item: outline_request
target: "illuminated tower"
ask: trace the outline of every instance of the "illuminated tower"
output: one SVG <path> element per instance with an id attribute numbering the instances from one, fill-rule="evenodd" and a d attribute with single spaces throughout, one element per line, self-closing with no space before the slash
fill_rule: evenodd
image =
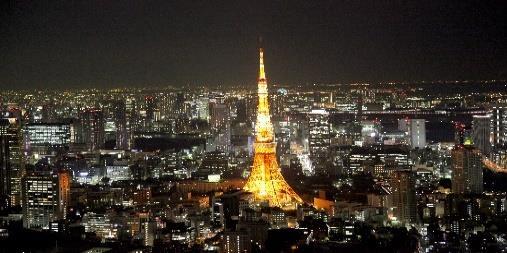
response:
<path id="1" fill-rule="evenodd" d="M 294 209 L 296 203 L 302 203 L 301 199 L 288 184 L 283 177 L 277 163 L 276 152 L 276 143 L 274 140 L 274 135 L 273 126 L 270 119 L 267 84 L 264 68 L 263 51 L 261 48 L 260 53 L 260 65 L 258 85 L 258 108 L 255 129 L 256 134 L 254 146 L 254 152 L 255 152 L 253 165 L 251 173 L 244 187 L 244 190 L 252 193 L 256 202 L 268 202 L 270 206 L 277 206 L 286 209 Z"/>

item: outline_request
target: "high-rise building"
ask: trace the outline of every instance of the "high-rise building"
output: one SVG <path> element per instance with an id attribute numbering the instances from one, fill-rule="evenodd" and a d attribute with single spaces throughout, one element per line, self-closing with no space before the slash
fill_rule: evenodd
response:
<path id="1" fill-rule="evenodd" d="M 236 117 L 236 121 L 243 123 L 245 123 L 248 121 L 247 108 L 247 103 L 246 99 L 242 98 L 244 99 L 239 99 L 236 103 L 236 112 L 237 116 Z"/>
<path id="2" fill-rule="evenodd" d="M 260 53 L 260 62 L 258 86 L 258 105 L 257 118 L 255 126 L 255 131 L 256 135 L 254 146 L 255 154 L 251 173 L 244 187 L 245 191 L 253 193 L 254 202 L 268 202 L 270 206 L 276 206 L 288 209 L 295 209 L 297 203 L 302 203 L 302 199 L 298 196 L 285 180 L 279 168 L 276 156 L 276 145 L 273 127 L 270 116 L 270 111 L 269 107 L 267 83 L 264 68 L 263 51 L 261 48 Z"/>
<path id="3" fill-rule="evenodd" d="M 216 150 L 224 152 L 229 152 L 231 144 L 231 127 L 230 112 L 228 106 L 225 104 L 218 103 L 214 103 L 211 107 L 211 111 L 210 124 L 215 137 L 214 142 Z"/>
<path id="4" fill-rule="evenodd" d="M 0 135 L 0 202 L 0 210 L 6 208 L 10 206 L 11 186 L 11 179 L 12 169 L 10 165 L 10 146 L 9 142 L 8 137 L 4 136 L 5 135 Z"/>
<path id="5" fill-rule="evenodd" d="M 402 223 L 411 223 L 416 222 L 417 217 L 417 213 L 416 204 L 417 206 L 415 187 L 415 176 L 413 171 L 407 170 L 397 170 L 392 173 L 390 182 L 392 189 L 392 193 L 394 212 L 395 217 Z"/>
<path id="6" fill-rule="evenodd" d="M 328 158 L 328 152 L 330 145 L 330 134 L 329 113 L 324 110 L 312 110 L 308 115 L 309 145 L 310 157 L 315 167 L 315 173 L 320 174 L 328 174 L 326 162 Z"/>
<path id="7" fill-rule="evenodd" d="M 93 151 L 102 148 L 105 140 L 105 123 L 103 114 L 102 110 L 90 108 L 86 109 L 80 113 L 81 133 L 81 137 L 84 143 L 86 144 L 89 151 Z"/>
<path id="8" fill-rule="evenodd" d="M 62 169 L 57 171 L 58 189 L 58 214 L 59 218 L 64 219 L 68 218 L 67 217 L 67 208 L 69 207 L 70 199 L 71 201 L 70 188 L 72 179 L 71 178 L 71 171 L 64 169 Z"/>
<path id="9" fill-rule="evenodd" d="M 122 149 L 124 150 L 129 149 L 129 131 L 128 127 L 130 122 L 127 119 L 127 111 L 126 104 L 124 100 L 117 100 L 114 105 L 114 121 L 116 129 L 116 135 L 115 139 L 116 145 L 114 146 L 118 149 Z"/>
<path id="10" fill-rule="evenodd" d="M 0 186 L 8 198 L 9 205 L 21 205 L 21 178 L 24 172 L 24 154 L 22 144 L 23 146 L 23 137 L 21 129 L 21 115 L 15 111 L 9 111 L 0 117 L 0 134 L 2 149 L 1 159 Z"/>
<path id="11" fill-rule="evenodd" d="M 196 118 L 207 121 L 209 121 L 210 115 L 210 111 L 209 102 L 210 104 L 209 98 L 205 97 L 202 97 L 198 99 L 196 103 Z"/>
<path id="12" fill-rule="evenodd" d="M 453 149 L 451 154 L 452 182 L 452 192 L 457 194 L 468 193 L 472 193 L 481 194 L 483 191 L 483 175 L 482 171 L 483 167 L 482 162 L 482 156 L 479 149 L 474 148 L 472 145 L 464 145 L 462 146 L 457 146 Z"/>
<path id="13" fill-rule="evenodd" d="M 494 145 L 505 143 L 507 143 L 507 105 L 494 105 L 491 111 L 491 124 L 492 140 Z"/>
<path id="14" fill-rule="evenodd" d="M 64 219 L 66 215 L 66 211 L 70 198 L 70 174 L 66 171 L 55 172 L 47 171 L 33 171 L 24 176 L 22 180 L 22 189 L 23 227 L 30 229 L 43 229 L 48 228 L 50 222 L 61 219 Z"/>
<path id="15" fill-rule="evenodd" d="M 490 139 L 491 129 L 491 115 L 474 115 L 472 123 L 472 135 L 474 146 L 478 148 L 484 155 L 488 155 L 491 151 L 491 143 Z"/>
<path id="16" fill-rule="evenodd" d="M 174 111 L 176 115 L 180 115 L 184 113 L 184 112 L 185 94 L 180 92 L 181 93 L 177 93 L 175 98 L 174 105 Z"/>
<path id="17" fill-rule="evenodd" d="M 155 117 L 156 105 L 155 98 L 152 96 L 146 96 L 145 99 L 146 116 L 146 120 L 148 124 L 151 124 L 157 118 Z"/>
<path id="18" fill-rule="evenodd" d="M 426 138 L 425 119 L 398 119 L 398 129 L 406 133 L 409 140 L 410 146 L 413 148 L 417 148 L 422 149 L 426 147 Z"/>

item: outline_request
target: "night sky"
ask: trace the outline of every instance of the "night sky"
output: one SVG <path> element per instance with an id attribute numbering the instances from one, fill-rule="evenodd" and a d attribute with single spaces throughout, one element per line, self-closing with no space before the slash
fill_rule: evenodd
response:
<path id="1" fill-rule="evenodd" d="M 250 1 L 155 1 L 141 0 L 135 1 L 101 0 L 76 1 L 66 0 L 58 1 L 21 0 L 17 1 L 2 1 L 0 19 L 0 87 L 5 89 L 26 88 L 66 88 L 181 85 L 194 84 L 256 85 L 258 36 L 263 37 L 269 83 L 292 84 L 370 81 L 454 80 L 459 79 L 507 79 L 507 1 L 329 1 L 323 0 L 301 1 L 294 0 Z"/>

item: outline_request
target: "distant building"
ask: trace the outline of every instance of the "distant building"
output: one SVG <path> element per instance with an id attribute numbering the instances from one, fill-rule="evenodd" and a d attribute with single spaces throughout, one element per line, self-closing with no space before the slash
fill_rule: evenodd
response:
<path id="1" fill-rule="evenodd" d="M 85 227 L 85 232 L 93 232 L 99 237 L 103 240 L 108 239 L 114 239 L 118 238 L 119 230 L 119 226 L 112 220 L 113 216 L 108 213 L 102 214 L 91 212 L 87 212 L 83 217 L 81 224 Z"/>
<path id="2" fill-rule="evenodd" d="M 201 120 L 209 121 L 210 115 L 210 109 L 209 105 L 210 101 L 209 98 L 205 97 L 200 97 L 202 98 L 197 99 L 196 104 L 196 113 L 195 117 Z"/>
<path id="3" fill-rule="evenodd" d="M 315 174 L 328 174 L 326 163 L 328 159 L 328 150 L 330 146 L 331 139 L 330 138 L 330 134 L 329 113 L 324 110 L 312 110 L 308 115 L 308 130 L 310 158 L 315 166 Z"/>
<path id="4" fill-rule="evenodd" d="M 110 180 L 110 182 L 125 180 L 131 180 L 132 178 L 132 173 L 130 168 L 128 164 L 128 160 L 124 159 L 120 160 L 114 160 L 112 161 L 107 163 L 105 167 L 106 169 L 106 175 Z"/>
<path id="5" fill-rule="evenodd" d="M 406 132 L 409 141 L 408 142 L 412 148 L 417 148 L 422 149 L 426 147 L 426 136 L 425 119 L 398 119 L 398 129 L 402 131 Z"/>
<path id="6" fill-rule="evenodd" d="M 97 150 L 103 147 L 105 139 L 105 125 L 104 116 L 102 111 L 98 109 L 93 109 L 89 108 L 80 113 L 80 135 L 82 142 L 86 144 L 89 151 Z"/>
<path id="7" fill-rule="evenodd" d="M 207 152 L 204 157 L 196 173 L 196 177 L 200 179 L 208 179 L 208 175 L 221 175 L 225 173 L 228 169 L 228 158 L 224 152 L 215 151 L 213 152 Z"/>
<path id="8" fill-rule="evenodd" d="M 231 141 L 231 129 L 230 112 L 228 106 L 225 104 L 213 103 L 209 110 L 211 110 L 210 123 L 212 130 L 214 134 L 214 145 L 217 151 L 228 152 L 230 151 Z"/>
<path id="9" fill-rule="evenodd" d="M 354 174 L 367 173 L 371 174 L 377 177 L 389 176 L 394 170 L 406 169 L 410 166 L 409 157 L 409 151 L 405 146 L 397 145 L 384 146 L 378 145 L 379 146 L 363 147 L 353 147 L 347 156 L 348 171 L 345 173 L 352 175 Z"/>
<path id="10" fill-rule="evenodd" d="M 470 193 L 482 194 L 483 190 L 482 157 L 479 149 L 477 149 L 470 145 L 466 145 L 462 146 L 458 146 L 453 150 L 451 155 L 452 157 L 451 165 L 452 169 L 452 192 L 457 194 Z"/>
<path id="11" fill-rule="evenodd" d="M 127 117 L 127 109 L 126 104 L 124 100 L 119 100 L 114 103 L 114 122 L 116 130 L 115 135 L 115 139 L 116 145 L 114 146 L 118 149 L 125 149 L 123 150 L 129 149 L 130 145 L 130 134 L 131 136 L 130 127 L 130 123 Z"/>
<path id="12" fill-rule="evenodd" d="M 74 133 L 74 128 L 72 124 L 68 123 L 34 123 L 25 125 L 24 130 L 24 137 L 25 147 L 29 154 L 36 156 L 49 154 L 53 150 L 58 150 L 68 149 L 72 141 L 72 137 Z"/>
<path id="13" fill-rule="evenodd" d="M 247 103 L 246 99 L 239 99 L 236 103 L 236 121 L 243 123 L 246 123 L 248 120 Z"/>
<path id="14" fill-rule="evenodd" d="M 473 130 L 472 131 L 472 135 L 474 146 L 478 148 L 482 153 L 486 155 L 490 154 L 491 150 L 491 143 L 490 139 L 491 127 L 490 120 L 491 122 L 491 115 L 474 115 L 473 117 L 472 126 Z"/>
<path id="15" fill-rule="evenodd" d="M 21 205 L 21 178 L 24 168 L 24 154 L 22 146 L 23 141 L 23 137 L 21 133 L 21 128 L 20 119 L 15 115 L 9 114 L 4 118 L 0 118 L 0 196 L 0 200 L 5 199 L 0 204 L 0 208 L 7 205 Z"/>
<path id="16" fill-rule="evenodd" d="M 493 138 L 492 138 L 494 146 L 495 145 L 505 143 L 507 143 L 507 105 L 494 105 L 491 111 L 491 130 Z"/>

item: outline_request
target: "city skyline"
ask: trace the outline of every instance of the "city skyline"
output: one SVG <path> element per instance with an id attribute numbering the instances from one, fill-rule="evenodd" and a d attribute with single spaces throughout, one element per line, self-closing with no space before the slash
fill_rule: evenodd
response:
<path id="1" fill-rule="evenodd" d="M 13 1 L 0 4 L 0 32 L 8 35 L 0 43 L 0 83 L 0 252 L 112 253 L 117 252 L 162 253 L 169 252 L 196 253 L 359 252 L 392 253 L 486 252 L 501 253 L 507 249 L 507 56 L 506 48 L 507 20 L 502 2 L 354 2 L 285 0 L 265 1 L 115 1 Z"/>

